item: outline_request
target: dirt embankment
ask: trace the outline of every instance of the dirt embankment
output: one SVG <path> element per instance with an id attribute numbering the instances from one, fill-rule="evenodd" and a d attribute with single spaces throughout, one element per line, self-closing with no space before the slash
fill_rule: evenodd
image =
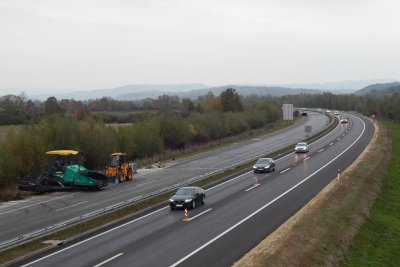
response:
<path id="1" fill-rule="evenodd" d="M 387 165 L 390 160 L 390 139 L 386 130 L 375 123 L 375 134 L 369 145 L 353 164 L 342 173 L 339 181 L 335 179 L 327 186 L 312 200 L 240 260 L 232 266 L 236 267 L 259 266 L 337 266 L 343 259 L 344 255 L 351 243 L 359 228 L 368 216 L 369 209 L 374 202 L 380 191 L 381 185 Z"/>

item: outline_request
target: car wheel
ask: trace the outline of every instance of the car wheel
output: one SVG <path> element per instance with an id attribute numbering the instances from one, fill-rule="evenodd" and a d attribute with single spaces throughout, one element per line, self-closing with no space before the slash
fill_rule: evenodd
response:
<path id="1" fill-rule="evenodd" d="M 196 202 L 194 199 L 192 202 L 191 208 L 194 209 L 196 206 Z"/>
<path id="2" fill-rule="evenodd" d="M 206 204 L 205 203 L 205 199 L 204 201 L 205 197 L 202 197 L 201 202 L 202 205 Z"/>
<path id="3" fill-rule="evenodd" d="M 174 206 L 170 206 L 170 209 L 173 210 L 176 208 Z"/>
<path id="4" fill-rule="evenodd" d="M 257 173 L 256 169 L 255 171 L 254 169 L 254 173 Z"/>

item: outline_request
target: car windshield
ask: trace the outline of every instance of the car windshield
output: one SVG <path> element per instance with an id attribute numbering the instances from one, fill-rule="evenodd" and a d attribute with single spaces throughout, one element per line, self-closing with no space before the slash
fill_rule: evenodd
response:
<path id="1" fill-rule="evenodd" d="M 194 195 L 195 191 L 195 189 L 191 188 L 180 188 L 176 193 L 175 195 Z"/>
<path id="2" fill-rule="evenodd" d="M 270 160 L 265 158 L 262 158 L 258 160 L 257 163 L 258 164 L 269 164 L 270 162 Z"/>

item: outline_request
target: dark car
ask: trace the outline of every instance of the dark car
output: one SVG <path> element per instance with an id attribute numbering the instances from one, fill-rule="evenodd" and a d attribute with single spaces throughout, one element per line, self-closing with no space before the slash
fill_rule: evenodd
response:
<path id="1" fill-rule="evenodd" d="M 189 208 L 193 209 L 194 208 L 198 205 L 203 205 L 205 200 L 205 190 L 199 187 L 196 187 L 193 186 L 189 187 L 183 187 L 177 190 L 177 191 L 169 200 L 169 204 L 172 211 L 176 208 Z"/>
<path id="2" fill-rule="evenodd" d="M 254 173 L 261 172 L 270 172 L 275 171 L 275 161 L 271 158 L 260 158 L 253 167 L 253 169 Z"/>

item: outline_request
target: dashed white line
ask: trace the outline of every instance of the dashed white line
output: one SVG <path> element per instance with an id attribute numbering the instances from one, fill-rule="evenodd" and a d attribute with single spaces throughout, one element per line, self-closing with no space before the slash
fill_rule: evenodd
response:
<path id="1" fill-rule="evenodd" d="M 208 209 L 192 217 L 187 220 L 190 221 L 208 212 L 212 210 L 211 208 L 209 209 Z"/>
<path id="2" fill-rule="evenodd" d="M 247 192 L 259 186 L 261 184 L 255 184 L 255 185 L 245 190 Z"/>
<path id="3" fill-rule="evenodd" d="M 316 151 L 319 153 L 325 150 L 323 149 L 318 150 L 320 151 Z"/>
<path id="4" fill-rule="evenodd" d="M 336 139 L 338 140 L 338 141 L 342 139 L 340 137 Z"/>
<path id="5" fill-rule="evenodd" d="M 287 171 L 291 169 L 289 168 L 286 169 L 280 172 L 281 174 L 286 172 Z"/>
<path id="6" fill-rule="evenodd" d="M 103 265 L 118 257 L 119 257 L 125 253 L 120 253 L 116 255 L 96 265 L 93 267 L 98 267 Z"/>
<path id="7" fill-rule="evenodd" d="M 331 146 L 335 143 L 331 143 L 329 145 Z"/>
<path id="8" fill-rule="evenodd" d="M 311 158 L 309 157 L 306 158 L 302 161 L 306 161 Z"/>
<path id="9" fill-rule="evenodd" d="M 71 205 L 61 208 L 55 210 L 56 212 L 59 211 L 72 207 L 83 204 L 89 201 L 85 201 Z"/>
<path id="10" fill-rule="evenodd" d="M 136 185 L 136 187 L 138 187 L 151 183 L 156 182 L 153 180 L 151 181 L 146 182 Z"/>

